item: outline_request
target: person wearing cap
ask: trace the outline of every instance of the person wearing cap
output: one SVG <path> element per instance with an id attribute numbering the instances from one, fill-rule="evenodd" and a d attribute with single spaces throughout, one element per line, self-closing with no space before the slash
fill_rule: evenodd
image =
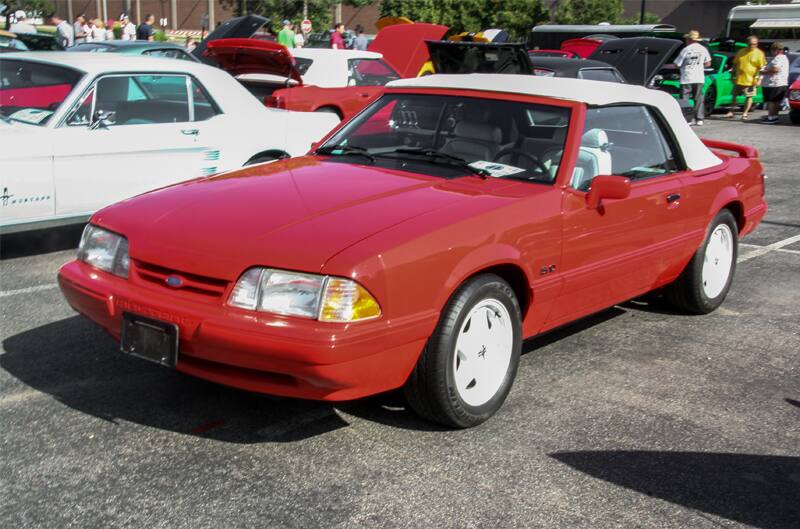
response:
<path id="1" fill-rule="evenodd" d="M 283 27 L 278 34 L 277 40 L 279 44 L 283 45 L 288 48 L 295 48 L 295 34 L 293 30 L 293 24 L 288 20 L 283 20 Z"/>
<path id="2" fill-rule="evenodd" d="M 121 40 L 136 40 L 136 26 L 130 21 L 129 16 L 125 13 L 120 14 L 120 24 L 122 29 L 121 36 Z"/>
<path id="3" fill-rule="evenodd" d="M 689 125 L 703 125 L 705 111 L 704 107 L 703 88 L 705 81 L 705 68 L 711 67 L 711 57 L 706 47 L 701 44 L 702 39 L 698 30 L 692 30 L 685 35 L 686 45 L 680 52 L 673 63 L 680 68 L 680 81 L 683 99 L 691 98 L 694 102 L 693 113 L 693 119 Z"/>
<path id="4" fill-rule="evenodd" d="M 733 118 L 737 97 L 741 95 L 745 96 L 745 104 L 741 120 L 747 120 L 753 99 L 757 92 L 757 87 L 760 83 L 761 71 L 767 64 L 765 55 L 758 46 L 759 40 L 755 35 L 747 38 L 748 47 L 737 52 L 733 59 L 733 72 L 734 83 L 732 104 L 728 112 L 724 117 Z"/>
<path id="5" fill-rule="evenodd" d="M 38 33 L 35 27 L 27 21 L 27 16 L 24 10 L 17 10 L 14 14 L 15 19 L 15 23 L 10 26 L 9 31 L 13 33 L 23 34 Z"/>

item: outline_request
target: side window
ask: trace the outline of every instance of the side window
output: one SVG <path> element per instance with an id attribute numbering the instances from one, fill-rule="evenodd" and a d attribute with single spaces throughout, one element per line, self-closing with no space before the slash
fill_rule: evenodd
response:
<path id="1" fill-rule="evenodd" d="M 348 62 L 348 86 L 382 86 L 391 81 L 399 79 L 399 75 L 381 59 L 350 59 Z"/>
<path id="2" fill-rule="evenodd" d="M 598 68 L 581 69 L 578 74 L 578 77 L 582 79 L 611 82 L 619 83 L 623 81 L 617 73 L 617 72 L 611 69 Z"/>
<path id="3" fill-rule="evenodd" d="M 655 177 L 675 172 L 680 170 L 672 145 L 652 112 L 646 107 L 638 105 L 588 108 L 577 161 L 571 184 L 575 189 L 586 190 L 590 187 L 592 179 L 598 175 L 611 174 L 629 177 L 633 180 Z"/>
<path id="4" fill-rule="evenodd" d="M 189 122 L 189 94 L 187 86 L 187 77 L 182 75 L 128 75 L 103 77 L 99 79 L 67 119 L 67 125 L 72 126 L 88 125 L 101 113 L 106 116 L 105 124 L 112 126 Z"/>
<path id="5" fill-rule="evenodd" d="M 220 110 L 201 85 L 196 80 L 192 79 L 191 83 L 193 100 L 193 109 L 194 121 L 205 121 L 221 113 Z"/>
<path id="6" fill-rule="evenodd" d="M 184 60 L 193 61 L 192 57 L 187 53 L 180 49 L 174 48 L 176 49 L 164 49 L 148 50 L 143 52 L 143 55 L 154 57 L 163 58 L 167 58 Z"/>

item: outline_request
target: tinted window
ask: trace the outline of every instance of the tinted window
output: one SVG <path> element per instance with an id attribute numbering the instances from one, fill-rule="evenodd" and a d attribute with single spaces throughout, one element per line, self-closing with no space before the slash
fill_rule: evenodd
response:
<path id="1" fill-rule="evenodd" d="M 634 180 L 663 175 L 679 170 L 674 151 L 670 142 L 663 133 L 659 124 L 650 110 L 643 106 L 636 105 L 588 108 L 578 157 L 571 184 L 577 189 L 586 190 L 595 176 L 602 174 L 611 174 L 625 176 Z"/>
<path id="2" fill-rule="evenodd" d="M 352 59 L 348 61 L 348 86 L 382 86 L 389 82 L 401 78 L 398 74 L 381 59 Z"/>
<path id="3" fill-rule="evenodd" d="M 314 60 L 306 58 L 299 58 L 295 57 L 295 64 L 298 71 L 301 76 L 306 74 L 306 73 L 312 64 Z"/>
<path id="4" fill-rule="evenodd" d="M 110 117 L 105 121 L 111 125 L 130 125 L 185 122 L 189 122 L 189 104 L 186 75 L 144 75 L 130 76 L 122 75 L 104 77 L 98 80 L 92 89 L 83 99 L 67 120 L 68 125 L 75 126 L 87 125 L 102 112 Z"/>
<path id="5" fill-rule="evenodd" d="M 583 69 L 579 71 L 578 78 L 599 81 L 614 82 L 618 83 L 623 81 L 613 69 L 597 68 L 590 69 Z"/>
<path id="6" fill-rule="evenodd" d="M 196 81 L 192 79 L 193 111 L 194 109 L 194 121 L 203 121 L 209 119 L 214 116 L 221 113 L 218 107 L 208 95 L 204 88 Z"/>
<path id="7" fill-rule="evenodd" d="M 194 62 L 194 60 L 188 53 L 183 50 L 179 49 L 169 48 L 171 49 L 164 49 L 148 50 L 142 53 L 144 55 L 154 57 L 175 59 L 186 60 Z"/>
<path id="8" fill-rule="evenodd" d="M 49 64 L 7 59 L 0 59 L 0 114 L 13 120 L 35 125 L 44 125 L 61 105 L 84 74 L 71 69 Z"/>
<path id="9" fill-rule="evenodd" d="M 443 177 L 463 176 L 471 172 L 464 164 L 486 171 L 491 177 L 550 183 L 553 179 L 562 155 L 570 116 L 569 109 L 556 106 L 499 100 L 439 95 L 398 95 L 383 96 L 326 142 L 322 150 L 343 147 L 331 153 L 332 160 L 350 163 L 371 163 L 402 170 Z"/>

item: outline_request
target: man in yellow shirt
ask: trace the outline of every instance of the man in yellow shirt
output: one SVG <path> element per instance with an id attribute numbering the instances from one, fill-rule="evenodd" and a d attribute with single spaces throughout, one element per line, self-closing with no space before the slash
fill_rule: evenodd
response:
<path id="1" fill-rule="evenodd" d="M 732 73 L 734 81 L 733 96 L 732 104 L 729 111 L 724 117 L 733 118 L 737 96 L 744 95 L 746 99 L 742 117 L 743 121 L 747 119 L 752 105 L 752 100 L 756 93 L 760 80 L 760 72 L 767 64 L 765 54 L 758 48 L 758 39 L 755 35 L 747 38 L 748 47 L 737 52 L 733 60 L 733 69 Z"/>

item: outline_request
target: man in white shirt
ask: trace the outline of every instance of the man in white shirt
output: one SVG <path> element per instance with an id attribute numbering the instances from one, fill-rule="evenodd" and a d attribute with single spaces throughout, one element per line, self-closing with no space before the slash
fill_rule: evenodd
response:
<path id="1" fill-rule="evenodd" d="M 127 14 L 123 13 L 120 17 L 120 20 L 122 28 L 121 40 L 136 40 L 136 27 L 130 20 Z"/>
<path id="2" fill-rule="evenodd" d="M 27 17 L 25 11 L 19 10 L 15 12 L 15 23 L 11 25 L 9 29 L 12 33 L 23 34 L 37 33 L 36 28 L 31 24 L 27 22 Z"/>
<path id="3" fill-rule="evenodd" d="M 56 34 L 57 40 L 65 49 L 74 45 L 74 29 L 70 23 L 62 19 L 57 15 L 53 15 L 51 18 L 51 22 L 56 28 Z"/>
<path id="4" fill-rule="evenodd" d="M 675 60 L 675 65 L 680 68 L 680 81 L 683 99 L 690 98 L 694 99 L 693 119 L 690 125 L 703 125 L 705 111 L 704 107 L 703 88 L 705 80 L 705 73 L 704 69 L 711 66 L 711 58 L 707 48 L 700 43 L 701 39 L 699 31 L 693 30 L 685 35 L 687 45 L 681 51 Z"/>

